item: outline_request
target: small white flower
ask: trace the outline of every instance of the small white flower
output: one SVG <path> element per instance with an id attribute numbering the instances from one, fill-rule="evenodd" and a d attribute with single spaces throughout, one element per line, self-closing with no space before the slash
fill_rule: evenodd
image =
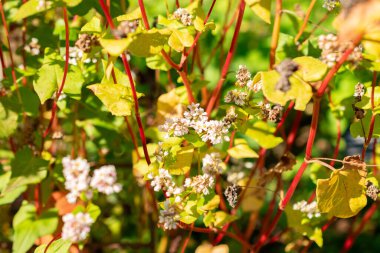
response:
<path id="1" fill-rule="evenodd" d="M 74 214 L 70 213 L 63 216 L 62 218 L 64 225 L 63 223 L 62 234 L 62 239 L 66 240 L 70 240 L 71 242 L 76 243 L 80 242 L 86 239 L 90 231 L 90 227 L 94 222 L 93 220 L 88 213 L 84 213 L 80 212 L 76 214 Z"/>
<path id="2" fill-rule="evenodd" d="M 166 119 L 166 121 L 163 125 L 159 126 L 159 130 L 165 132 L 171 133 L 175 136 L 179 137 L 185 135 L 189 132 L 189 120 L 184 118 L 168 118 L 170 119 Z"/>
<path id="3" fill-rule="evenodd" d="M 115 166 L 111 165 L 105 165 L 95 170 L 90 184 L 92 188 L 93 188 L 99 191 L 97 192 L 105 193 L 106 195 L 110 195 L 110 194 L 119 192 L 123 189 L 121 185 L 117 183 L 117 174 Z"/>
<path id="4" fill-rule="evenodd" d="M 251 77 L 251 74 L 245 65 L 239 65 L 239 68 L 237 72 L 236 71 L 236 75 L 237 83 L 236 84 L 241 87 L 243 87 L 247 84 Z"/>
<path id="5" fill-rule="evenodd" d="M 301 212 L 306 214 L 308 218 L 319 217 L 320 217 L 321 214 L 320 213 L 318 210 L 317 203 L 318 202 L 314 201 L 309 204 L 305 201 L 303 200 L 299 202 L 298 202 L 293 205 L 293 210 L 296 210 L 301 211 Z"/>
<path id="6" fill-rule="evenodd" d="M 173 13 L 173 17 L 176 19 L 177 19 L 181 20 L 182 24 L 187 25 L 185 26 L 190 26 L 192 23 L 193 16 L 185 9 L 183 8 L 179 8 Z"/>
<path id="7" fill-rule="evenodd" d="M 152 178 L 151 185 L 153 187 L 154 191 L 159 191 L 162 189 L 166 190 L 167 188 L 168 187 L 172 185 L 172 177 L 167 169 L 160 168 L 157 176 L 152 177 L 152 174 L 148 175 L 148 177 Z"/>
<path id="8" fill-rule="evenodd" d="M 188 188 L 194 188 L 192 189 L 196 191 L 194 192 L 205 194 L 203 195 L 207 195 L 211 192 L 210 191 L 209 189 L 214 187 L 215 181 L 214 177 L 208 174 L 203 174 L 205 175 L 198 175 L 194 177 L 190 178 L 187 178 L 185 181 L 185 187 Z"/>

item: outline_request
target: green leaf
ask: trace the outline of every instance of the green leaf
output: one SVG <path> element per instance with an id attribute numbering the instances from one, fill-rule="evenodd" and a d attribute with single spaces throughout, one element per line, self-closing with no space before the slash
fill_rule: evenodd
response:
<path id="1" fill-rule="evenodd" d="M 363 127 L 362 126 L 360 120 L 355 119 L 355 120 L 350 126 L 350 132 L 353 138 L 362 137 L 364 137 L 363 130 L 364 127 L 364 129 L 366 138 L 368 137 L 372 115 L 371 111 L 367 111 L 363 119 L 362 118 Z M 375 120 L 375 122 L 373 130 L 373 136 L 376 137 L 380 137 L 380 119 L 379 115 L 376 115 Z"/>
<path id="2" fill-rule="evenodd" d="M 164 59 L 160 54 L 155 55 L 150 57 L 147 57 L 146 60 L 147 67 L 151 68 L 152 69 L 167 71 L 171 68 L 170 66 Z"/>
<path id="3" fill-rule="evenodd" d="M 103 68 L 105 73 L 101 81 L 101 84 L 112 84 L 113 86 L 114 82 L 113 78 L 111 75 L 112 72 L 111 72 L 113 69 L 115 76 L 117 85 L 118 84 L 120 84 L 127 87 L 130 87 L 130 84 L 129 79 L 125 73 L 116 68 L 111 60 L 110 60 L 107 62 L 103 60 L 102 59 Z M 108 74 L 109 72 L 109 76 Z"/>
<path id="4" fill-rule="evenodd" d="M 239 139 L 235 139 L 235 143 L 234 146 L 227 151 L 229 155 L 233 158 L 237 159 L 248 158 L 257 158 L 258 156 L 258 154 L 248 146 L 248 144 L 246 140 L 238 138 Z"/>
<path id="5" fill-rule="evenodd" d="M 271 15 L 271 0 L 245 0 L 248 6 L 253 10 L 255 14 L 265 22 L 269 24 L 271 23 L 270 17 Z"/>
<path id="6" fill-rule="evenodd" d="M 12 171 L 10 179 L 6 187 L 2 192 L 3 195 L 7 194 L 12 191 L 16 190 L 16 188 L 30 184 L 35 184 L 41 182 L 41 180 L 45 178 L 47 174 L 47 169 L 49 162 L 43 159 L 39 158 L 33 156 L 32 150 L 28 148 L 25 148 L 18 151 L 15 156 L 11 163 Z"/>
<path id="7" fill-rule="evenodd" d="M 322 80 L 325 75 L 327 71 L 327 65 L 319 60 L 315 58 L 308 56 L 301 56 L 303 57 L 298 57 L 292 60 L 295 62 L 300 65 L 299 66 L 299 70 L 294 74 L 298 74 L 305 82 L 313 82 L 317 81 Z"/>
<path id="8" fill-rule="evenodd" d="M 215 221 L 215 213 L 211 212 L 209 212 L 203 217 L 203 221 L 206 227 L 210 227 L 213 226 L 213 225 Z"/>
<path id="9" fill-rule="evenodd" d="M 34 88 L 42 104 L 48 99 L 52 98 L 53 94 L 57 91 L 62 82 L 63 75 L 63 71 L 65 63 L 60 55 L 51 48 L 45 48 L 45 55 L 43 64 L 39 70 L 35 78 L 34 84 Z M 73 65 L 69 64 L 69 67 L 65 83 L 63 90 L 64 93 L 75 99 L 80 99 L 81 89 L 84 82 L 84 78 L 82 72 L 78 66 Z"/>
<path id="10" fill-rule="evenodd" d="M 356 215 L 367 205 L 367 199 L 365 193 L 365 178 L 366 172 L 365 167 L 365 163 L 357 161 L 357 165 L 353 165 L 345 164 L 341 169 L 333 171 L 328 179 L 318 179 L 316 192 L 318 208 L 321 213 L 326 213 L 330 216 L 334 216 L 340 218 L 348 218 Z"/>
<path id="11" fill-rule="evenodd" d="M 278 145 L 283 141 L 281 137 L 277 137 L 273 135 L 275 131 L 275 127 L 271 126 L 267 123 L 262 121 L 256 121 L 252 126 L 248 128 L 245 134 L 246 135 L 250 138 L 257 142 L 260 146 L 266 149 L 274 148 Z"/>
<path id="12" fill-rule="evenodd" d="M 106 51 L 108 53 L 112 56 L 118 56 L 122 54 L 127 48 L 131 42 L 132 41 L 130 37 L 122 39 L 120 39 L 100 38 L 99 41 L 101 45 Z"/>
<path id="13" fill-rule="evenodd" d="M 131 88 L 125 86 L 120 84 L 94 84 L 86 87 L 91 89 L 94 93 L 102 102 L 111 113 L 116 116 L 128 116 L 132 114 L 132 109 L 134 105 L 134 100 L 133 100 Z M 142 96 L 142 94 L 138 93 L 138 98 Z"/>
<path id="14" fill-rule="evenodd" d="M 185 47 L 189 47 L 193 44 L 194 40 L 194 38 L 190 33 L 188 29 L 183 29 L 179 30 L 173 30 L 173 32 L 170 36 L 168 42 L 169 46 L 173 48 L 174 50 L 178 52 L 182 52 L 183 51 Z"/>
<path id="15" fill-rule="evenodd" d="M 13 134 L 14 132 L 17 128 L 18 114 L 15 112 L 5 107 L 1 101 L 0 102 L 0 138 L 6 138 Z"/>
<path id="16" fill-rule="evenodd" d="M 18 21 L 23 19 L 34 15 L 45 11 L 50 9 L 54 7 L 53 3 L 50 1 L 46 1 L 45 4 L 40 7 L 39 6 L 39 0 L 30 0 L 26 2 L 21 6 L 13 17 L 12 19 L 15 21 Z"/>
<path id="17" fill-rule="evenodd" d="M 281 105 L 285 105 L 287 101 L 295 99 L 295 110 L 305 110 L 307 104 L 313 96 L 311 86 L 296 75 L 294 75 L 289 78 L 291 85 L 290 91 L 284 92 L 275 89 L 276 85 L 279 80 L 280 76 L 277 71 L 270 71 L 268 72 L 261 72 L 257 73 L 253 80 L 254 84 L 261 80 L 263 85 L 263 92 L 266 98 L 270 101 Z"/>
<path id="18" fill-rule="evenodd" d="M 148 57 L 154 55 L 159 54 L 168 40 L 169 35 L 168 34 L 154 28 L 148 31 L 143 31 L 132 36 L 132 40 L 128 47 L 128 51 L 132 54 L 141 57 Z"/>
<path id="19" fill-rule="evenodd" d="M 81 32 L 86 33 L 93 33 L 100 34 L 102 31 L 101 19 L 99 17 L 95 16 L 81 28 Z"/>
<path id="20" fill-rule="evenodd" d="M 68 7 L 74 7 L 80 4 L 83 0 L 63 0 L 63 2 L 65 2 Z"/>
<path id="21" fill-rule="evenodd" d="M 365 110 L 372 109 L 371 100 L 372 87 L 368 87 L 361 101 L 355 104 L 358 108 L 365 109 Z M 374 96 L 374 108 L 373 112 L 375 115 L 380 114 L 380 87 L 375 87 Z"/>
<path id="22" fill-rule="evenodd" d="M 27 188 L 27 186 L 25 185 L 14 189 L 15 190 L 10 191 L 5 194 L 0 194 L 0 205 L 10 204 L 11 203 L 24 192 Z M 2 192 L 5 188 L 9 181 L 11 174 L 11 172 L 10 171 L 0 175 L 0 192 Z"/>
<path id="23" fill-rule="evenodd" d="M 186 224 L 190 224 L 194 223 L 197 219 L 198 218 L 191 215 L 183 215 L 185 216 L 181 216 L 180 221 Z"/>
<path id="24" fill-rule="evenodd" d="M 99 207 L 99 206 L 96 205 L 92 203 L 90 203 L 87 207 L 87 214 L 88 212 L 90 216 L 93 220 L 95 222 L 101 213 L 101 211 Z"/>
<path id="25" fill-rule="evenodd" d="M 35 209 L 34 205 L 28 203 L 24 201 L 20 209 L 16 214 L 13 221 L 14 234 L 12 252 L 17 253 L 24 253 L 28 251 L 34 244 L 35 240 L 45 235 L 48 235 L 54 233 L 58 225 L 58 211 L 55 209 L 50 209 L 44 212 L 38 217 Z"/>
<path id="26" fill-rule="evenodd" d="M 176 161 L 168 167 L 170 174 L 175 175 L 182 175 L 187 173 L 190 169 L 193 157 L 194 149 L 193 145 L 188 145 L 190 146 L 183 147 L 177 152 L 175 157 Z"/>
<path id="27" fill-rule="evenodd" d="M 52 243 L 51 244 L 46 252 L 45 251 L 47 244 L 40 245 L 39 248 L 38 246 L 34 252 L 35 253 L 65 253 L 69 252 L 70 246 L 71 246 L 71 242 L 68 240 L 67 240 L 60 239 L 56 240 Z"/>
<path id="28" fill-rule="evenodd" d="M 292 206 L 288 205 L 285 209 L 285 210 L 288 226 L 295 230 L 297 232 L 304 236 L 306 236 L 310 239 L 314 241 L 320 247 L 324 246 L 323 245 L 323 241 L 322 232 L 321 228 L 317 227 L 316 227 L 310 223 L 308 219 L 305 219 L 305 214 L 298 210 L 293 210 Z"/>

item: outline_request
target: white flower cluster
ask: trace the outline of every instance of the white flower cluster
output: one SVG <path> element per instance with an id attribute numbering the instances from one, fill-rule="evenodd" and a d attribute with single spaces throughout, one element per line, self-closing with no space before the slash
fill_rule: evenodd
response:
<path id="1" fill-rule="evenodd" d="M 69 47 L 69 64 L 72 65 L 78 65 L 78 61 L 82 61 L 82 60 L 84 56 L 84 51 L 80 49 L 77 47 Z M 97 61 L 97 59 L 95 58 L 88 58 L 84 60 L 83 63 L 96 63 Z"/>
<path id="2" fill-rule="evenodd" d="M 75 203 L 79 197 L 84 193 L 88 199 L 91 199 L 93 190 L 97 190 L 99 192 L 104 193 L 108 195 L 114 193 L 120 192 L 122 188 L 120 184 L 116 183 L 117 179 L 116 168 L 112 165 L 106 165 L 99 168 L 95 170 L 92 179 L 90 173 L 90 166 L 86 160 L 79 157 L 75 159 L 71 159 L 70 157 L 64 157 L 62 160 L 64 179 L 65 177 L 65 189 L 69 191 L 66 197 L 69 203 Z"/>
<path id="3" fill-rule="evenodd" d="M 209 154 L 206 154 L 202 161 L 203 165 L 202 167 L 203 175 L 198 175 L 191 178 L 186 178 L 184 186 L 187 188 L 193 188 L 197 193 L 201 193 L 207 196 L 210 192 L 209 189 L 213 187 L 215 183 L 215 176 L 223 171 L 221 165 L 222 161 L 219 153 L 214 152 Z"/>
<path id="4" fill-rule="evenodd" d="M 328 10 L 328 11 L 332 11 L 340 2 L 340 0 L 324 0 L 323 7 L 324 8 Z"/>
<path id="5" fill-rule="evenodd" d="M 40 11 L 44 9 L 50 8 L 52 5 L 53 4 L 52 1 L 40 0 L 38 0 L 38 4 L 36 8 L 37 11 Z"/>
<path id="6" fill-rule="evenodd" d="M 92 198 L 92 192 L 89 185 L 91 179 L 89 174 L 90 172 L 90 166 L 86 160 L 79 157 L 73 160 L 69 157 L 64 157 L 62 160 L 63 170 L 63 174 L 65 178 L 65 188 L 70 192 L 66 196 L 69 203 L 75 203 L 82 193 L 86 194 L 87 198 Z"/>
<path id="7" fill-rule="evenodd" d="M 162 146 L 162 142 L 158 142 L 158 146 L 154 153 L 154 157 L 155 156 L 157 161 L 161 163 L 163 163 L 165 159 L 165 157 L 169 155 L 169 151 L 163 149 Z"/>
<path id="8" fill-rule="evenodd" d="M 183 8 L 179 8 L 173 13 L 173 17 L 181 21 L 183 25 L 190 26 L 192 23 L 193 16 L 185 9 Z"/>
<path id="9" fill-rule="evenodd" d="M 309 204 L 305 201 L 303 200 L 299 202 L 298 202 L 293 205 L 293 210 L 297 210 L 303 213 L 306 213 L 308 218 L 310 219 L 314 217 L 316 217 L 316 218 L 321 216 L 320 212 L 318 210 L 316 201 L 314 201 Z"/>
<path id="10" fill-rule="evenodd" d="M 245 65 L 239 65 L 238 72 L 237 70 L 236 75 L 237 83 L 236 81 L 237 86 L 243 87 L 246 86 L 249 81 L 251 81 L 251 74 Z"/>
<path id="11" fill-rule="evenodd" d="M 322 51 L 321 56 L 321 60 L 328 65 L 329 68 L 333 67 L 347 49 L 352 46 L 352 42 L 339 42 L 337 36 L 333 34 L 329 34 L 325 35 L 320 35 L 318 39 L 318 46 Z M 356 64 L 362 59 L 362 46 L 357 46 L 354 50 L 349 56 L 347 60 L 349 62 Z"/>
<path id="12" fill-rule="evenodd" d="M 168 118 L 163 125 L 159 126 L 159 130 L 168 133 L 166 137 L 169 137 L 171 135 L 179 137 L 188 134 L 192 128 L 197 134 L 199 134 L 204 142 L 210 141 L 212 144 L 216 144 L 220 143 L 224 140 L 227 141 L 230 139 L 226 136 L 231 125 L 227 124 L 223 121 L 213 120 L 208 120 L 207 114 L 205 113 L 203 108 L 201 108 L 199 104 L 194 104 L 194 103 L 188 106 L 188 110 L 184 113 L 183 118 Z"/>
<path id="13" fill-rule="evenodd" d="M 221 173 L 223 168 L 222 167 L 221 165 L 222 161 L 220 158 L 220 154 L 215 152 L 212 153 L 204 155 L 206 156 L 202 159 L 202 161 L 203 165 L 202 170 L 204 174 L 215 175 Z"/>
<path id="14" fill-rule="evenodd" d="M 228 92 L 224 98 L 224 101 L 227 103 L 234 103 L 239 106 L 243 106 L 246 105 L 247 101 L 248 95 L 245 91 L 241 91 L 236 89 L 228 91 Z"/>
<path id="15" fill-rule="evenodd" d="M 354 96 L 355 100 L 359 102 L 360 100 L 361 102 L 363 95 L 364 97 L 365 91 L 365 87 L 362 83 L 358 83 L 355 85 L 355 89 Z"/>
<path id="16" fill-rule="evenodd" d="M 204 174 L 202 175 L 198 175 L 191 178 L 186 178 L 184 186 L 187 188 L 193 188 L 197 193 L 201 193 L 204 195 L 208 195 L 210 192 L 209 188 L 213 188 L 214 184 L 215 184 L 215 180 L 213 176 L 209 174 Z"/>
<path id="17" fill-rule="evenodd" d="M 234 208 L 236 206 L 238 199 L 238 197 L 241 191 L 241 187 L 235 184 L 228 186 L 225 190 L 224 195 L 225 195 L 230 206 Z"/>
<path id="18" fill-rule="evenodd" d="M 123 189 L 122 188 L 121 184 L 117 183 L 117 176 L 116 169 L 114 165 L 105 165 L 94 171 L 93 176 L 91 180 L 90 186 L 94 189 L 99 190 L 97 191 L 108 195 L 119 192 Z"/>
<path id="19" fill-rule="evenodd" d="M 175 207 L 176 206 L 172 204 L 169 199 L 166 199 L 165 203 L 164 201 L 164 209 L 162 210 L 160 210 L 158 223 L 165 229 L 163 230 L 169 230 L 176 229 L 177 227 L 177 221 L 179 221 L 180 217 Z"/>
<path id="20" fill-rule="evenodd" d="M 40 53 L 40 47 L 41 47 L 39 43 L 38 44 L 39 40 L 36 38 L 32 38 L 29 44 L 28 44 L 24 46 L 24 50 L 34 56 L 39 55 Z"/>
<path id="21" fill-rule="evenodd" d="M 94 222 L 93 220 L 88 213 L 84 213 L 80 212 L 76 214 L 74 214 L 70 213 L 63 216 L 62 219 L 63 220 L 62 237 L 63 240 L 69 240 L 73 243 L 77 243 L 82 241 L 86 239 L 90 231 L 90 227 Z"/>
<path id="22" fill-rule="evenodd" d="M 166 197 L 169 197 L 173 195 L 175 198 L 175 202 L 180 202 L 181 198 L 180 194 L 182 193 L 183 189 L 179 187 L 176 186 L 171 175 L 168 170 L 164 169 L 165 168 L 160 168 L 157 175 L 154 175 L 152 172 L 147 175 L 148 179 L 151 179 L 151 187 L 152 185 L 154 191 L 159 192 L 157 191 L 163 190 L 165 193 Z"/>

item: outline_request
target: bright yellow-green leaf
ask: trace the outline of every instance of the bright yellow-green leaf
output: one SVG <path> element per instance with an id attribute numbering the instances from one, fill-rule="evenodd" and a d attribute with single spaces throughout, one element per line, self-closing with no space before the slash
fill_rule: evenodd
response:
<path id="1" fill-rule="evenodd" d="M 181 52 L 183 51 L 185 47 L 189 47 L 193 44 L 194 40 L 194 38 L 190 33 L 188 29 L 183 29 L 179 30 L 173 30 L 173 32 L 169 38 L 168 43 L 170 47 L 179 52 Z"/>
<path id="2" fill-rule="evenodd" d="M 128 51 L 133 54 L 140 57 L 148 57 L 160 53 L 166 43 L 167 43 L 169 36 L 167 33 L 154 28 L 148 31 L 143 31 L 132 36 L 132 40 L 128 46 Z"/>
<path id="3" fill-rule="evenodd" d="M 172 67 L 164 60 L 164 58 L 159 54 L 149 57 L 147 57 L 146 60 L 147 67 L 151 68 L 151 69 L 167 71 Z"/>
<path id="4" fill-rule="evenodd" d="M 294 74 L 298 74 L 305 82 L 313 82 L 317 81 L 322 80 L 325 75 L 327 71 L 327 65 L 319 60 L 315 58 L 308 56 L 301 56 L 303 57 L 298 57 L 292 60 L 295 62 L 299 65 L 299 70 Z"/>
<path id="5" fill-rule="evenodd" d="M 253 125 L 248 128 L 245 134 L 250 138 L 257 142 L 260 146 L 266 149 L 274 148 L 278 145 L 283 141 L 281 137 L 277 137 L 273 135 L 275 131 L 275 127 L 271 126 L 267 123 L 263 121 L 256 121 Z"/>
<path id="6" fill-rule="evenodd" d="M 271 71 L 267 72 L 259 72 L 254 78 L 253 82 L 256 83 L 262 81 L 263 88 L 263 92 L 266 98 L 270 101 L 281 105 L 285 105 L 287 101 L 295 99 L 295 110 L 305 110 L 306 106 L 312 97 L 312 90 L 311 86 L 300 78 L 295 75 L 291 76 L 290 79 L 291 87 L 289 91 L 285 92 L 280 91 L 275 88 L 278 81 L 280 77 L 277 71 Z"/>
<path id="7" fill-rule="evenodd" d="M 177 93 L 175 89 L 174 89 L 169 92 L 161 95 L 158 99 L 157 103 L 157 107 L 156 120 L 158 124 L 162 124 L 164 123 L 166 118 L 171 117 L 180 117 L 182 114 L 184 110 L 185 106 L 181 104 L 181 98 Z"/>
<path id="8" fill-rule="evenodd" d="M 220 202 L 220 198 L 219 195 L 216 195 L 204 205 L 201 208 L 201 210 L 208 211 L 210 211 L 218 207 Z"/>
<path id="9" fill-rule="evenodd" d="M 86 87 L 91 89 L 94 93 L 102 102 L 111 113 L 116 116 L 128 116 L 132 114 L 132 110 L 134 105 L 134 101 L 132 96 L 132 92 L 130 88 L 120 84 L 94 84 Z M 139 92 L 138 97 L 140 97 L 143 95 Z"/>
<path id="10" fill-rule="evenodd" d="M 264 21 L 269 24 L 271 23 L 270 17 L 271 15 L 271 0 L 245 0 L 248 6 L 253 10 L 256 15 Z"/>
<path id="11" fill-rule="evenodd" d="M 81 28 L 81 32 L 88 33 L 98 33 L 98 34 L 102 32 L 102 27 L 100 18 L 96 16 L 95 16 Z"/>
<path id="12" fill-rule="evenodd" d="M 84 0 L 63 0 L 63 2 L 65 2 L 67 6 L 72 7 L 76 6 L 82 2 Z"/>
<path id="13" fill-rule="evenodd" d="M 215 212 L 215 217 L 214 226 L 217 227 L 222 227 L 226 224 L 232 221 L 236 220 L 236 216 L 233 216 L 223 211 L 219 211 Z"/>
<path id="14" fill-rule="evenodd" d="M 257 158 L 258 156 L 258 154 L 248 146 L 247 141 L 243 139 L 239 138 L 237 139 L 235 139 L 235 143 L 234 146 L 227 151 L 229 155 L 233 158 L 237 159 L 246 158 Z"/>
<path id="15" fill-rule="evenodd" d="M 183 147 L 177 152 L 176 156 L 176 160 L 174 164 L 170 165 L 168 169 L 171 175 L 182 175 L 188 172 L 190 169 L 193 157 L 194 150 L 193 146 L 189 145 L 190 146 Z"/>
<path id="16" fill-rule="evenodd" d="M 129 79 L 126 74 L 114 66 L 113 61 L 110 61 L 110 60 L 107 62 L 103 60 L 102 61 L 103 67 L 105 74 L 102 79 L 101 82 L 101 84 L 114 84 L 114 81 L 112 75 L 112 69 L 114 72 L 116 80 L 116 83 L 120 84 L 127 87 L 130 87 L 130 84 Z M 109 71 L 109 76 L 108 74 Z"/>
<path id="17" fill-rule="evenodd" d="M 142 18 L 142 14 L 140 8 L 137 8 L 128 13 L 117 17 L 116 19 L 118 22 L 125 21 L 137 20 Z"/>
<path id="18" fill-rule="evenodd" d="M 22 4 L 22 6 L 21 6 L 13 17 L 13 20 L 16 21 L 21 20 L 28 17 L 32 16 L 38 13 L 43 12 L 54 7 L 53 3 L 50 1 L 46 1 L 45 4 L 40 7 L 39 6 L 39 0 L 30 0 Z"/>
<path id="19" fill-rule="evenodd" d="M 364 128 L 366 138 L 368 137 L 372 115 L 371 111 L 367 111 L 364 117 L 361 121 L 356 119 L 355 120 L 350 126 L 350 131 L 351 135 L 355 138 L 360 137 L 364 137 L 363 128 Z M 373 136 L 376 137 L 380 137 L 380 116 L 376 114 L 375 121 L 375 122 L 373 130 Z"/>
<path id="20" fill-rule="evenodd" d="M 348 218 L 354 216 L 367 205 L 367 199 L 365 193 L 365 178 L 366 174 L 365 163 L 358 161 L 356 161 L 358 165 L 344 165 L 341 169 L 333 171 L 329 179 L 318 179 L 316 192 L 318 208 L 321 213 L 326 213 L 330 216 L 334 216 L 340 218 Z M 350 162 L 354 162 L 352 159 Z"/>
<path id="21" fill-rule="evenodd" d="M 12 134 L 13 134 L 17 127 L 18 114 L 15 112 L 7 108 L 0 101 L 0 138 L 4 138 L 8 137 Z"/>
<path id="22" fill-rule="evenodd" d="M 129 38 L 119 39 L 114 39 L 104 38 L 100 38 L 99 41 L 101 45 L 107 52 L 108 53 L 113 56 L 118 56 L 124 52 L 127 48 L 131 42 L 131 38 L 127 37 Z"/>
<path id="23" fill-rule="evenodd" d="M 69 252 L 70 247 L 72 243 L 68 240 L 58 239 L 59 240 L 54 240 L 49 246 L 49 247 L 46 252 L 45 250 L 48 244 L 39 245 L 41 246 L 37 247 L 34 253 L 65 253 Z"/>

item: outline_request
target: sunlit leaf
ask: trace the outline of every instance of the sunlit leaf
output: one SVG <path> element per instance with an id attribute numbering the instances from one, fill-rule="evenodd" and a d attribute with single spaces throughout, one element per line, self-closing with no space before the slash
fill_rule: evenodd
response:
<path id="1" fill-rule="evenodd" d="M 356 165 L 345 164 L 341 169 L 333 171 L 328 179 L 318 179 L 316 192 L 318 208 L 321 213 L 326 213 L 330 216 L 334 216 L 340 218 L 348 218 L 354 216 L 367 205 L 367 199 L 365 193 L 365 187 L 366 167 L 365 163 L 360 161 L 358 157 L 347 157 L 343 160 L 353 163 L 356 163 Z"/>
<path id="2" fill-rule="evenodd" d="M 4 138 L 8 137 L 13 134 L 17 127 L 18 114 L 15 112 L 5 107 L 1 101 L 0 102 L 0 138 Z"/>
<path id="3" fill-rule="evenodd" d="M 267 23 L 270 24 L 271 22 L 270 18 L 271 14 L 271 0 L 245 0 L 247 4 L 254 12 L 257 16 Z"/>
<path id="4" fill-rule="evenodd" d="M 248 128 L 245 134 L 250 138 L 255 141 L 262 147 L 266 149 L 274 148 L 278 145 L 283 141 L 281 137 L 277 137 L 273 135 L 275 131 L 275 127 L 271 126 L 267 123 L 262 121 L 256 121 L 253 125 Z"/>
<path id="5" fill-rule="evenodd" d="M 90 33 L 98 33 L 98 34 L 102 32 L 102 26 L 101 21 L 99 17 L 94 16 L 94 17 L 81 28 L 81 32 Z"/>
<path id="6" fill-rule="evenodd" d="M 65 253 L 69 252 L 70 247 L 72 243 L 68 240 L 58 239 L 56 240 L 50 244 L 48 249 L 46 252 L 45 250 L 47 246 L 47 244 L 41 245 L 35 249 L 34 253 Z"/>
<path id="7" fill-rule="evenodd" d="M 233 158 L 237 159 L 246 158 L 257 158 L 258 156 L 258 154 L 248 146 L 247 142 L 243 139 L 237 138 L 239 139 L 235 139 L 235 143 L 234 146 L 227 151 L 229 155 Z"/>
<path id="8" fill-rule="evenodd" d="M 182 175 L 187 173 L 190 169 L 193 157 L 194 150 L 193 146 L 189 145 L 190 146 L 182 147 L 176 154 L 176 162 L 168 167 L 169 172 L 173 175 Z"/>

